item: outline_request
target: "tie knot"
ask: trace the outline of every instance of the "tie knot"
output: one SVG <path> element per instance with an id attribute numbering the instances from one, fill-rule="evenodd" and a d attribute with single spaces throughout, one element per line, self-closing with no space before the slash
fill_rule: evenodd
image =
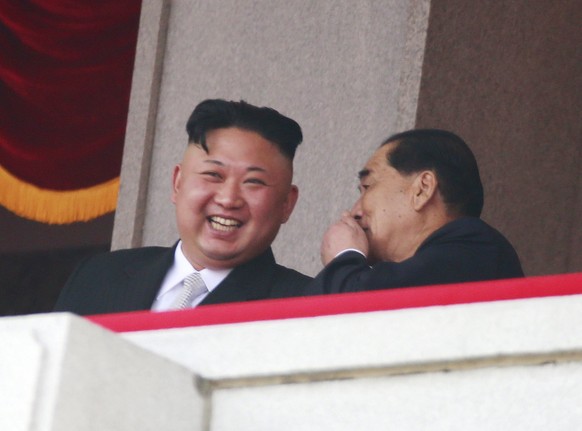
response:
<path id="1" fill-rule="evenodd" d="M 201 289 L 201 288 L 206 289 L 206 287 L 203 280 L 199 273 L 195 272 L 186 277 L 183 282 L 184 286 L 191 287 L 195 290 L 198 289 L 196 288 Z"/>
<path id="2" fill-rule="evenodd" d="M 207 288 L 202 278 L 199 273 L 195 272 L 187 276 L 183 281 L 183 286 L 182 291 L 175 303 L 172 309 L 184 309 L 191 305 L 192 300 L 201 295 L 207 292 Z"/>

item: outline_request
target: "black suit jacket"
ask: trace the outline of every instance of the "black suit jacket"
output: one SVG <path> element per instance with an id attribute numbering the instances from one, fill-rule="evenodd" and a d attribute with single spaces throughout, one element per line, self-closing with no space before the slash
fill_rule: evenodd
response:
<path id="1" fill-rule="evenodd" d="M 306 288 L 306 295 L 314 295 L 330 293 L 352 292 L 392 288 L 498 279 L 518 277 L 524 277 L 519 259 L 514 249 L 503 235 L 480 219 L 467 217 L 450 222 L 433 233 L 424 241 L 412 257 L 401 262 L 381 262 L 369 267 L 365 258 L 360 253 L 352 251 L 343 253 L 328 264 Z"/>
<path id="2" fill-rule="evenodd" d="M 173 263 L 175 246 L 171 248 L 161 247 L 148 247 L 116 251 L 95 256 L 80 264 L 70 277 L 58 298 L 54 311 L 68 311 L 83 315 L 142 310 L 150 310 L 167 271 Z M 205 299 L 200 305 L 289 297 L 302 295 L 302 289 L 312 278 L 276 263 L 270 248 L 252 260 L 234 269 Z"/>

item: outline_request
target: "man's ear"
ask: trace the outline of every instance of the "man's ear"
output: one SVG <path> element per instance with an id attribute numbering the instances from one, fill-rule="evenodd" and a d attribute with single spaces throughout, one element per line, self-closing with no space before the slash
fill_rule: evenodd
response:
<path id="1" fill-rule="evenodd" d="M 176 197 L 179 190 L 180 185 L 181 171 L 181 166 L 182 165 L 178 164 L 174 167 L 172 183 L 172 194 L 171 199 L 173 203 L 176 203 Z"/>
<path id="2" fill-rule="evenodd" d="M 297 186 L 292 184 L 288 193 L 286 199 L 284 203 L 284 209 L 282 223 L 286 223 L 290 217 L 296 204 L 298 197 L 299 192 Z"/>
<path id="3" fill-rule="evenodd" d="M 438 187 L 438 180 L 435 173 L 433 171 L 427 170 L 418 174 L 413 183 L 413 189 L 414 193 L 413 200 L 413 206 L 416 211 L 421 211 L 434 198 L 436 198 Z"/>

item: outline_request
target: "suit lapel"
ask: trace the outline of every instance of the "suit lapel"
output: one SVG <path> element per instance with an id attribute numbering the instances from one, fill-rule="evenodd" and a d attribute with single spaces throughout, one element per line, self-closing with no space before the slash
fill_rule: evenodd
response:
<path id="1" fill-rule="evenodd" d="M 249 301 L 270 298 L 273 285 L 273 280 L 276 269 L 276 264 L 271 248 L 252 260 L 234 269 L 205 299 L 201 304 L 202 305 Z M 125 267 L 126 281 L 124 288 L 116 290 L 115 298 L 108 306 L 113 311 L 126 311 L 150 309 L 166 274 L 174 260 L 175 244 L 174 247 L 161 250 L 159 255 L 153 259 L 149 259 L 146 265 L 143 260 L 136 260 Z"/>
<path id="2" fill-rule="evenodd" d="M 125 272 L 128 278 L 127 286 L 119 300 L 119 305 L 125 310 L 145 310 L 150 309 L 160 288 L 163 280 L 174 259 L 174 252 L 176 245 L 174 247 L 163 249 L 159 255 L 145 266 L 142 262 L 136 262 L 126 267 Z"/>
<path id="3" fill-rule="evenodd" d="M 276 268 L 276 263 L 271 249 L 269 248 L 262 254 L 245 264 L 239 266 L 232 271 L 204 300 L 200 305 L 218 304 L 232 302 L 240 302 L 263 299 L 269 298 L 273 287 L 273 278 Z"/>

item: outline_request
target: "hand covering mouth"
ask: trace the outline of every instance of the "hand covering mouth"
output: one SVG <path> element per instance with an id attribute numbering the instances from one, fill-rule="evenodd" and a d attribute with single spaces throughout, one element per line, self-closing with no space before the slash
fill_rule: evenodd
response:
<path id="1" fill-rule="evenodd" d="M 211 216 L 207 218 L 213 229 L 225 232 L 229 232 L 239 228 L 242 226 L 242 222 L 235 219 L 226 218 L 218 216 Z"/>

